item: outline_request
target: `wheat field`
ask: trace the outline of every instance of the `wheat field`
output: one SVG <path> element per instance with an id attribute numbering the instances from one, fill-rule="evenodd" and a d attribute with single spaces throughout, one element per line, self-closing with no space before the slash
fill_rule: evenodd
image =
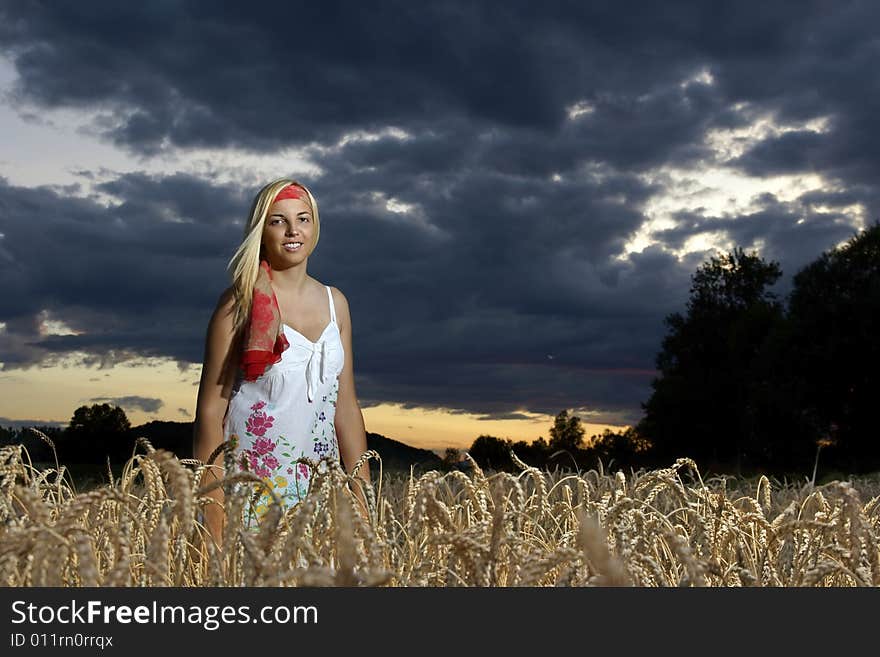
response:
<path id="1" fill-rule="evenodd" d="M 208 496 L 197 486 L 206 465 L 156 449 L 143 437 L 119 479 L 78 494 L 64 465 L 37 470 L 21 444 L 0 448 L 0 585 L 9 586 L 575 586 L 880 586 L 880 482 L 869 480 L 836 481 L 822 486 L 781 484 L 762 476 L 753 484 L 725 476 L 703 480 L 694 462 L 684 457 L 665 469 L 625 473 L 540 471 L 513 457 L 521 473 L 484 473 L 471 458 L 472 475 L 457 471 L 393 477 L 382 472 L 380 455 L 371 450 L 359 462 L 375 461 L 373 486 L 364 490 L 369 513 L 362 512 L 350 490 L 359 480 L 328 460 L 329 469 L 311 461 L 312 487 L 307 497 L 291 509 L 271 504 L 256 531 L 247 531 L 241 522 L 227 522 L 222 549 L 218 551 L 200 521 Z M 240 519 L 249 499 L 273 493 L 256 476 L 246 472 L 224 479 L 227 517 Z"/>

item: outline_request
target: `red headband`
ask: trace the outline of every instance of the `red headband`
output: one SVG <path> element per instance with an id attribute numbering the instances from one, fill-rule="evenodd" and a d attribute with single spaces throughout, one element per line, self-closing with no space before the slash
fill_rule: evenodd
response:
<path id="1" fill-rule="evenodd" d="M 286 199 L 300 199 L 308 202 L 308 197 L 306 191 L 302 188 L 294 184 L 290 184 L 282 189 L 276 196 L 273 203 Z"/>

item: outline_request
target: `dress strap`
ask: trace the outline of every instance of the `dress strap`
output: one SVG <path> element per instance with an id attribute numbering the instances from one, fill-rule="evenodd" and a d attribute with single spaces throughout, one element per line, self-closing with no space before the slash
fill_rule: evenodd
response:
<path id="1" fill-rule="evenodd" d="M 335 324 L 337 323 L 334 303 L 330 286 L 325 285 L 328 294 L 331 318 L 332 322 Z"/>

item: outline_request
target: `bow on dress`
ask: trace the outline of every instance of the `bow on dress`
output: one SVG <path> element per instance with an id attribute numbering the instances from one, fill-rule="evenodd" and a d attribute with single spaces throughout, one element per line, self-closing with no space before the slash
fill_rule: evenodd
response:
<path id="1" fill-rule="evenodd" d="M 318 385 L 318 379 L 322 384 L 325 380 L 326 344 L 325 339 L 321 339 L 318 343 L 313 343 L 312 352 L 309 358 L 306 369 L 307 387 L 308 398 L 311 403 L 314 397 L 314 392 Z M 317 356 L 319 359 L 319 363 L 316 367 L 315 360 Z"/>

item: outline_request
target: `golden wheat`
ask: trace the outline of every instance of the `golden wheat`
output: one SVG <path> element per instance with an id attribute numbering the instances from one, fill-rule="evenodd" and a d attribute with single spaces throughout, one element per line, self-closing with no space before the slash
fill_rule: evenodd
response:
<path id="1" fill-rule="evenodd" d="M 469 456 L 472 475 L 458 471 L 386 476 L 376 451 L 364 452 L 356 468 L 373 458 L 379 465 L 379 481 L 364 488 L 366 515 L 352 492 L 364 481 L 329 459 L 303 460 L 312 471 L 310 493 L 297 505 L 284 509 L 271 487 L 250 472 L 238 473 L 199 489 L 206 464 L 193 459 L 180 459 L 142 439 L 119 477 L 88 492 L 77 492 L 64 465 L 38 470 L 21 444 L 0 448 L 0 584 L 9 586 L 880 586 L 880 482 L 867 478 L 818 486 L 783 484 L 762 475 L 755 484 L 726 476 L 703 480 L 693 460 L 681 458 L 668 468 L 651 471 L 607 473 L 602 469 L 573 473 L 545 472 L 511 455 L 520 473 L 485 473 Z M 216 547 L 202 522 L 211 486 L 223 486 L 227 519 L 222 548 Z M 261 492 L 273 501 L 251 528 L 244 521 Z"/>

